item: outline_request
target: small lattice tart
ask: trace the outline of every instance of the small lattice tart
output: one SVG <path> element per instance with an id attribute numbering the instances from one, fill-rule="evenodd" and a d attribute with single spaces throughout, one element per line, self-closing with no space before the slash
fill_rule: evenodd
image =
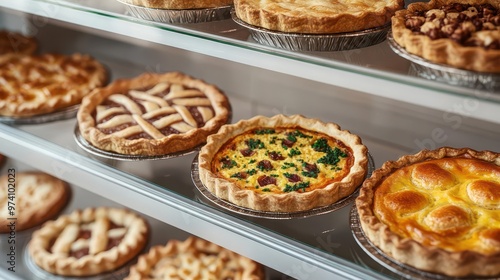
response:
<path id="1" fill-rule="evenodd" d="M 87 55 L 77 54 L 70 55 L 54 54 L 44 54 L 37 56 L 15 56 L 0 63 L 0 76 L 2 81 L 0 85 L 0 115 L 14 117 L 26 117 L 53 112 L 80 103 L 81 99 L 94 88 L 104 85 L 107 75 L 105 69 L 98 61 Z"/>
<path id="2" fill-rule="evenodd" d="M 149 230 L 146 221 L 141 217 L 125 209 L 100 207 L 74 211 L 70 214 L 61 216 L 57 220 L 47 222 L 38 230 L 33 233 L 29 246 L 29 253 L 34 262 L 43 269 L 54 274 L 66 276 L 91 276 L 114 270 L 123 265 L 139 254 L 146 244 Z"/>
<path id="3" fill-rule="evenodd" d="M 391 17 L 395 12 L 403 7 L 403 1 L 399 0 L 372 0 L 352 1 L 346 0 L 332 1 L 304 0 L 300 1 L 292 0 L 234 0 L 235 12 L 238 18 L 249 24 L 275 31 L 292 33 L 321 34 L 338 33 L 358 31 L 382 26 L 390 22 Z"/>
<path id="4" fill-rule="evenodd" d="M 459 149 L 445 147 L 430 151 L 425 150 L 414 155 L 405 156 L 396 161 L 386 162 L 366 180 L 356 201 L 356 205 L 363 231 L 369 240 L 391 258 L 397 261 L 423 270 L 455 277 L 472 276 L 498 276 L 500 272 L 500 154 L 488 151 L 480 152 L 465 148 Z"/>
<path id="5" fill-rule="evenodd" d="M 223 126 L 218 133 L 209 137 L 206 144 L 199 153 L 199 172 L 201 181 L 207 189 L 217 197 L 243 207 L 261 211 L 284 212 L 295 212 L 330 205 L 353 193 L 363 180 L 367 172 L 367 149 L 362 143 L 360 138 L 332 123 L 326 123 L 298 115 L 290 116 L 278 115 L 271 118 L 259 116 L 230 125 Z"/>
<path id="6" fill-rule="evenodd" d="M 176 72 L 162 74 L 148 73 L 132 79 L 117 80 L 105 88 L 98 89 L 84 99 L 77 115 L 81 134 L 87 141 L 97 148 L 122 154 L 139 155 L 162 155 L 191 149 L 205 142 L 207 136 L 215 132 L 229 120 L 229 103 L 225 95 L 216 87 L 198 79 Z"/>
<path id="7" fill-rule="evenodd" d="M 0 32 L 0 63 L 8 59 L 13 56 L 24 55 L 29 55 L 34 54 L 37 49 L 38 45 L 37 41 L 32 37 L 25 36 L 19 33 L 2 30 Z"/>
<path id="8" fill-rule="evenodd" d="M 40 172 L 9 172 L 0 178 L 0 233 L 15 231 L 20 231 L 34 227 L 44 222 L 53 217 L 61 211 L 67 203 L 70 193 L 69 186 L 64 182 L 47 174 Z M 10 219 L 15 217 L 15 220 Z"/>
<path id="9" fill-rule="evenodd" d="M 171 240 L 164 246 L 155 246 L 147 253 L 140 256 L 137 264 L 131 267 L 129 276 L 125 280 L 182 279 L 197 279 L 201 280 L 218 279 L 249 280 L 259 280 L 264 279 L 263 269 L 261 265 L 247 258 L 212 243 L 196 237 L 192 236 L 183 241 Z"/>
<path id="10" fill-rule="evenodd" d="M 410 4 L 406 10 L 398 11 L 392 19 L 392 33 L 395 41 L 409 53 L 416 55 L 434 63 L 442 64 L 457 68 L 481 72 L 500 73 L 500 2 L 496 0 L 432 0 L 428 2 L 419 2 Z"/>
<path id="11" fill-rule="evenodd" d="M 169 1 L 157 0 L 120 0 L 120 2 L 133 5 L 140 6 L 148 8 L 161 9 L 193 9 L 212 8 L 219 7 L 228 6 L 233 4 L 232 0 L 173 0 Z"/>

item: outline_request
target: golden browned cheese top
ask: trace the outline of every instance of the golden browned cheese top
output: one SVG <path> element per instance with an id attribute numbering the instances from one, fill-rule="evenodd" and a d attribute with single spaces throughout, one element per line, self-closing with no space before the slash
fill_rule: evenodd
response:
<path id="1" fill-rule="evenodd" d="M 407 166 L 396 171 L 385 178 L 375 191 L 374 200 L 374 213 L 382 222 L 388 225 L 392 231 L 403 237 L 409 237 L 425 245 L 438 247 L 452 252 L 471 250 L 487 255 L 500 253 L 500 166 L 475 159 L 457 158 L 442 158 L 444 159 L 431 160 Z"/>

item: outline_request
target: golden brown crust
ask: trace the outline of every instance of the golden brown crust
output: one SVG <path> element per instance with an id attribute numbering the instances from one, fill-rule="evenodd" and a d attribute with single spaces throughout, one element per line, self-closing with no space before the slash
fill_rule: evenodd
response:
<path id="1" fill-rule="evenodd" d="M 174 279 L 186 279 L 188 274 L 191 279 L 223 279 L 246 280 L 259 280 L 264 279 L 263 269 L 261 265 L 251 260 L 219 246 L 215 244 L 193 236 L 191 236 L 184 241 L 171 240 L 164 246 L 155 246 L 151 248 L 149 252 L 140 256 L 137 264 L 130 268 L 130 274 L 125 278 L 126 280 L 165 279 L 171 279 L 167 275 Z"/>
<path id="2" fill-rule="evenodd" d="M 51 273 L 66 276 L 89 276 L 111 271 L 123 265 L 137 255 L 144 247 L 147 241 L 149 229 L 145 220 L 141 217 L 125 209 L 100 207 L 98 208 L 90 208 L 75 211 L 70 214 L 61 216 L 56 220 L 47 222 L 38 230 L 33 233 L 32 238 L 28 246 L 30 255 L 36 264 L 43 269 Z M 79 258 L 68 256 L 69 246 L 73 246 L 78 243 L 69 239 L 63 247 L 67 245 L 66 249 L 56 253 L 52 252 L 58 240 L 54 242 L 56 238 L 60 237 L 64 230 L 70 227 L 82 228 L 82 224 L 94 223 L 99 219 L 105 219 L 115 224 L 120 227 L 126 227 L 126 232 L 119 243 L 110 249 L 106 249 L 94 254 L 90 253 Z M 100 238 L 91 236 L 92 239 L 96 240 Z"/>
<path id="3" fill-rule="evenodd" d="M 209 137 L 206 144 L 201 150 L 199 156 L 199 169 L 200 179 L 208 190 L 216 196 L 240 206 L 262 211 L 283 212 L 294 212 L 307 210 L 331 204 L 353 193 L 365 177 L 367 170 L 367 149 L 362 143 L 359 137 L 345 130 L 341 130 L 338 125 L 331 123 L 324 123 L 316 119 L 309 119 L 299 115 L 288 116 L 278 115 L 270 118 L 258 116 L 248 120 L 242 120 L 235 124 L 223 126 L 218 133 Z M 211 168 L 214 157 L 221 147 L 230 139 L 237 135 L 256 129 L 274 127 L 296 127 L 306 130 L 319 132 L 337 139 L 352 150 L 354 160 L 349 174 L 340 181 L 330 183 L 324 187 L 301 193 L 295 191 L 284 193 L 263 193 L 242 189 L 227 179 L 221 178 L 212 172 Z"/>
<path id="4" fill-rule="evenodd" d="M 6 174 L 0 178 L 0 203 L 2 211 L 0 213 L 0 233 L 10 232 L 9 224 L 12 221 L 7 218 L 16 217 L 15 231 L 20 231 L 31 228 L 44 222 L 53 217 L 61 211 L 67 203 L 70 193 L 70 188 L 66 183 L 56 178 L 44 173 L 38 172 L 18 172 L 14 174 Z M 10 216 L 8 208 L 9 202 L 13 203 L 15 216 Z M 12 193 L 9 189 L 11 186 L 14 191 L 14 196 L 11 196 Z M 8 198 L 10 195 L 12 200 Z"/>
<path id="5" fill-rule="evenodd" d="M 14 56 L 0 64 L 0 75 L 6 81 L 0 85 L 0 115 L 6 116 L 25 117 L 53 112 L 80 103 L 81 99 L 93 89 L 102 85 L 106 82 L 107 76 L 106 70 L 99 62 L 87 55 L 77 54 L 70 55 L 50 54 L 45 54 L 38 56 Z"/>
<path id="6" fill-rule="evenodd" d="M 492 210 L 472 202 L 467 202 L 466 183 L 461 183 L 451 186 L 447 184 L 438 184 L 431 189 L 411 187 L 412 170 L 414 166 L 439 163 L 441 160 L 443 168 L 449 168 L 460 183 L 468 177 L 473 182 L 475 177 L 483 177 L 490 181 L 497 181 L 500 177 L 500 154 L 489 151 L 476 151 L 468 148 L 458 149 L 444 147 L 433 151 L 425 150 L 414 155 L 404 156 L 396 161 L 388 161 L 378 170 L 374 171 L 371 177 L 365 181 L 356 200 L 356 205 L 363 231 L 369 240 L 386 254 L 397 261 L 428 271 L 456 277 L 471 276 L 494 276 L 500 274 L 500 234 L 500 221 L 488 217 Z M 414 221 L 422 226 L 407 223 L 408 216 L 416 217 Z M 477 174 L 474 176 L 455 173 L 462 168 L 468 174 Z M 384 193 L 389 189 L 385 186 L 392 186 L 392 193 Z M 489 187 L 479 187 L 480 191 L 489 190 Z M 408 226 L 417 229 L 406 232 Z M 444 182 L 448 182 L 448 176 L 442 177 Z M 471 233 L 475 231 L 479 232 L 477 237 Z M 401 204 L 407 204 L 411 206 L 406 208 Z M 430 178 L 437 179 L 429 172 Z M 489 221 L 481 221 L 481 216 Z M 384 184 L 383 191 L 378 189 Z M 391 219 L 390 215 L 398 215 Z M 458 247 L 463 247 L 472 249 L 462 249 Z"/>
<path id="7" fill-rule="evenodd" d="M 25 36 L 19 33 L 2 30 L 0 33 L 0 63 L 5 61 L 14 56 L 33 55 L 37 49 L 38 45 L 38 41 L 34 38 Z"/>
<path id="8" fill-rule="evenodd" d="M 161 0 L 119 0 L 124 3 L 148 8 L 165 9 L 189 9 L 212 8 L 232 5 L 233 4 L 232 0 L 171 0 L 167 1 Z"/>
<path id="9" fill-rule="evenodd" d="M 83 100 L 77 116 L 81 134 L 90 143 L 97 148 L 122 154 L 139 155 L 162 155 L 187 150 L 205 142 L 207 136 L 215 132 L 229 120 L 229 102 L 227 98 L 218 88 L 203 81 L 178 72 L 171 72 L 162 74 L 147 73 L 132 79 L 117 80 L 106 87 L 95 90 Z M 165 135 L 160 133 L 156 139 L 141 138 L 135 139 L 128 139 L 112 133 L 107 134 L 98 129 L 94 115 L 97 107 L 113 94 L 126 93 L 133 90 L 153 87 L 161 83 L 170 86 L 181 86 L 187 89 L 194 89 L 202 93 L 209 102 L 214 112 L 214 116 L 200 127 L 195 127 L 183 133 Z M 135 121 L 142 120 L 147 121 L 145 114 L 141 115 L 124 109 L 126 114 L 133 117 Z M 172 115 L 179 115 L 179 111 L 173 110 Z M 175 122 L 182 123 L 183 117 Z M 138 126 L 135 122 L 131 124 Z M 164 100 L 160 103 L 168 102 Z"/>
<path id="10" fill-rule="evenodd" d="M 429 2 L 419 2 L 411 4 L 404 10 L 398 11 L 392 19 L 392 33 L 395 41 L 409 53 L 416 55 L 435 63 L 448 65 L 457 68 L 473 71 L 495 73 L 500 73 L 500 49 L 488 49 L 478 46 L 465 46 L 454 41 L 448 38 L 432 39 L 428 35 L 417 34 L 408 29 L 405 24 L 405 16 L 410 15 L 417 11 L 426 11 L 452 3 L 456 3 L 478 5 L 489 4 L 498 9 L 500 8 L 500 2 L 493 0 L 433 0 Z M 499 40 L 498 34 L 499 30 L 497 28 L 496 32 L 497 40 Z"/>
<path id="11" fill-rule="evenodd" d="M 317 1 L 289 0 L 285 1 L 267 0 L 234 0 L 236 16 L 246 23 L 271 30 L 292 33 L 321 34 L 337 33 L 358 31 L 381 26 L 389 22 L 391 17 L 395 11 L 403 8 L 403 1 L 397 0 L 369 1 L 370 0 L 354 2 L 350 1 Z"/>

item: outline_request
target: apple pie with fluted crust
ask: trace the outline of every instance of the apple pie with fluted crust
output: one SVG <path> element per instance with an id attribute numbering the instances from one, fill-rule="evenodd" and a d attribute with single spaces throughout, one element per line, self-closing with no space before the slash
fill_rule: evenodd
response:
<path id="1" fill-rule="evenodd" d="M 496 276 L 500 274 L 500 154 L 488 151 L 479 152 L 469 149 L 456 149 L 445 147 L 434 151 L 423 151 L 417 154 L 403 157 L 396 161 L 387 162 L 368 179 L 364 183 L 356 202 L 362 228 L 368 239 L 390 257 L 399 262 L 424 270 L 456 277 L 471 276 Z"/>
<path id="2" fill-rule="evenodd" d="M 276 31 L 292 33 L 321 34 L 338 33 L 358 31 L 382 26 L 390 22 L 391 17 L 395 11 L 403 8 L 403 1 L 399 0 L 365 0 L 357 1 L 341 0 L 337 1 L 321 0 L 234 0 L 236 17 L 248 24 Z"/>
<path id="3" fill-rule="evenodd" d="M 278 115 L 271 118 L 259 116 L 230 125 L 223 126 L 218 133 L 209 137 L 206 144 L 201 150 L 199 156 L 199 168 L 200 180 L 211 193 L 220 198 L 240 206 L 260 211 L 287 212 L 303 211 L 332 204 L 353 193 L 362 182 L 367 172 L 367 150 L 359 137 L 332 123 L 324 123 L 316 119 L 311 119 L 298 115 L 290 116 Z"/>
<path id="4" fill-rule="evenodd" d="M 121 154 L 138 155 L 162 155 L 191 149 L 205 142 L 207 136 L 215 132 L 228 121 L 230 112 L 228 99 L 216 86 L 208 84 L 203 81 L 178 72 L 171 72 L 162 74 L 147 73 L 135 78 L 118 80 L 104 88 L 97 89 L 84 99 L 77 115 L 81 134 L 92 145 L 100 149 Z"/>
<path id="5" fill-rule="evenodd" d="M 232 5 L 234 1 L 230 0 L 171 0 L 167 1 L 159 0 L 119 0 L 124 3 L 148 8 L 161 9 L 193 9 L 212 8 Z"/>
<path id="6" fill-rule="evenodd" d="M 77 54 L 70 55 L 54 54 L 45 54 L 37 56 L 15 56 L 0 63 L 0 111 L 0 115 L 12 117 L 26 117 L 53 112 L 80 103 L 81 99 L 93 89 L 102 86 L 106 81 L 107 75 L 104 67 L 98 61 L 87 55 Z"/>
<path id="7" fill-rule="evenodd" d="M 137 264 L 131 267 L 129 276 L 125 280 L 184 279 L 197 279 L 202 280 L 221 279 L 244 280 L 259 280 L 264 279 L 262 266 L 254 261 L 219 246 L 215 244 L 193 236 L 183 241 L 171 240 L 164 246 L 153 246 L 148 253 L 140 256 Z"/>

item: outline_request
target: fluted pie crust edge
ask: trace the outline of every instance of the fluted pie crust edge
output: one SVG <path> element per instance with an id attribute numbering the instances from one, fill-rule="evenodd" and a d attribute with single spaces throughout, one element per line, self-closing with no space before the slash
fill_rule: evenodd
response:
<path id="1" fill-rule="evenodd" d="M 283 115 L 277 115 L 270 118 L 262 116 L 257 116 L 247 120 L 243 120 L 231 125 L 224 125 L 217 134 L 212 135 L 207 139 L 207 143 L 199 152 L 199 172 L 200 180 L 209 191 L 217 197 L 243 207 L 260 211 L 281 212 L 295 212 L 304 211 L 323 206 L 330 205 L 353 193 L 366 177 L 368 160 L 367 149 L 363 144 L 360 137 L 340 128 L 336 123 L 325 123 L 317 119 L 307 118 L 300 115 L 287 116 Z M 339 140 L 352 150 L 354 161 L 349 173 L 339 182 L 334 182 L 320 188 L 303 193 L 293 192 L 280 194 L 268 193 L 261 194 L 253 191 L 242 189 L 235 184 L 214 174 L 211 169 L 213 158 L 219 150 L 227 141 L 236 136 L 251 130 L 259 128 L 271 128 L 273 127 L 297 127 L 307 131 L 320 132 Z"/>
<path id="2" fill-rule="evenodd" d="M 179 72 L 170 72 L 162 74 L 150 73 L 145 73 L 137 77 L 130 79 L 123 79 L 117 80 L 106 87 L 97 89 L 83 99 L 82 104 L 78 112 L 77 116 L 80 132 L 89 143 L 98 148 L 107 151 L 115 152 L 121 154 L 153 156 L 156 155 L 163 155 L 188 150 L 195 147 L 200 144 L 204 143 L 208 135 L 215 133 L 224 124 L 228 121 L 230 112 L 229 109 L 229 101 L 223 92 L 214 85 L 208 84 L 203 81 Z M 92 114 L 96 107 L 109 96 L 115 93 L 121 93 L 133 89 L 139 89 L 149 86 L 153 86 L 162 82 L 174 83 L 197 89 L 204 93 L 210 101 L 216 115 L 211 119 L 202 127 L 192 129 L 185 133 L 171 134 L 159 139 L 149 139 L 143 138 L 130 140 L 112 135 L 103 133 L 96 128 L 96 124 Z"/>
<path id="3" fill-rule="evenodd" d="M 416 11 L 427 11 L 441 6 L 446 4 L 455 3 L 479 5 L 482 4 L 490 4 L 500 10 L 500 2 L 495 0 L 432 0 L 429 2 L 418 2 L 408 5 L 407 9 L 397 11 L 395 15 L 392 19 L 392 35 L 397 44 L 402 47 L 409 53 L 421 57 L 434 63 L 447 65 L 453 67 L 473 71 L 491 73 L 500 73 L 500 50 L 486 49 L 478 46 L 474 47 L 468 46 L 464 46 L 448 38 L 444 38 L 433 40 L 426 35 L 415 34 L 405 26 L 405 16 L 411 14 Z"/>
<path id="4" fill-rule="evenodd" d="M 191 9 L 212 8 L 225 6 L 232 5 L 233 1 L 231 0 L 171 0 L 167 1 L 159 0 L 118 0 L 124 3 L 148 8 L 163 9 Z"/>
<path id="5" fill-rule="evenodd" d="M 375 215 L 373 211 L 373 202 L 375 189 L 386 177 L 401 168 L 428 160 L 457 157 L 474 158 L 493 163 L 500 166 L 500 154 L 489 151 L 477 151 L 467 148 L 458 149 L 445 147 L 434 150 L 424 150 L 416 154 L 404 156 L 396 161 L 385 162 L 382 167 L 374 171 L 371 177 L 366 179 L 355 202 L 362 229 L 368 240 L 394 260 L 414 267 L 423 270 L 435 273 L 439 273 L 454 277 L 474 276 L 495 276 L 500 274 L 500 253 L 488 256 L 472 251 L 464 251 L 450 252 L 435 246 L 426 246 L 410 238 L 405 238 L 391 231 L 388 225 L 381 222 Z"/>

